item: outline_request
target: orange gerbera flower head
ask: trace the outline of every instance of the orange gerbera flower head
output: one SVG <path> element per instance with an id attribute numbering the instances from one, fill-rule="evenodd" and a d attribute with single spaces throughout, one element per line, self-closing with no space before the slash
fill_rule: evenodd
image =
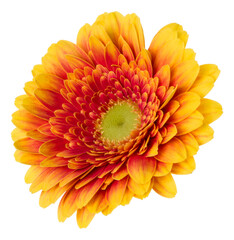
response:
<path id="1" fill-rule="evenodd" d="M 200 146 L 213 138 L 213 131 L 209 124 L 218 118 L 222 113 L 221 105 L 215 101 L 203 98 L 212 88 L 219 74 L 218 66 L 211 64 L 199 66 L 195 59 L 194 50 L 185 48 L 188 36 L 181 26 L 175 23 L 167 25 L 156 34 L 147 51 L 145 47 L 143 31 L 138 17 L 134 14 L 123 16 L 117 12 L 101 14 L 92 26 L 86 24 L 79 31 L 76 44 L 66 41 L 60 41 L 49 48 L 40 65 L 36 65 L 33 70 L 33 80 L 25 84 L 25 94 L 16 98 L 16 106 L 20 109 L 13 114 L 13 122 L 16 127 L 12 134 L 16 149 L 15 157 L 18 162 L 31 165 L 25 177 L 26 183 L 31 183 L 30 191 L 33 193 L 42 190 L 40 197 L 40 205 L 45 208 L 62 196 L 58 209 L 58 221 L 63 221 L 77 211 L 78 227 L 86 227 L 97 212 L 102 212 L 105 216 L 118 206 L 128 204 L 133 197 L 143 199 L 153 190 L 165 197 L 174 197 L 177 191 L 172 174 L 190 174 L 195 168 L 194 156 Z"/>

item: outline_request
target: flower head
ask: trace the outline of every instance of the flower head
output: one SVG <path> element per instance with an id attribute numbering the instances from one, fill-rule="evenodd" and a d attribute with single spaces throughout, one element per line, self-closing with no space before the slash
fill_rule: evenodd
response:
<path id="1" fill-rule="evenodd" d="M 100 15 L 92 26 L 87 24 L 79 30 L 76 44 L 66 41 L 60 41 L 49 48 L 40 65 L 36 65 L 33 70 L 33 80 L 25 84 L 25 94 L 16 98 L 16 106 L 20 109 L 13 114 L 13 122 L 16 127 L 12 134 L 16 149 L 15 157 L 18 162 L 31 165 L 25 177 L 26 183 L 31 183 L 30 189 L 32 193 L 42 190 L 40 197 L 40 205 L 45 208 L 62 196 L 58 209 L 58 221 L 63 221 L 77 211 L 77 223 L 82 228 L 88 225 L 96 213 L 110 214 L 117 206 L 128 204 L 133 197 L 143 199 L 153 190 L 165 197 L 174 197 L 177 191 L 176 186 L 171 173 L 178 174 L 190 174 L 195 168 L 194 156 L 200 146 L 213 138 L 213 129 L 208 125 L 222 114 L 220 103 L 204 98 L 212 88 L 219 74 L 218 66 L 210 64 L 199 66 L 195 59 L 195 54 L 192 49 L 185 48 L 188 36 L 180 25 L 173 23 L 162 28 L 154 37 L 148 50 L 145 47 L 143 31 L 138 17 L 134 14 L 123 16 L 117 12 Z"/>

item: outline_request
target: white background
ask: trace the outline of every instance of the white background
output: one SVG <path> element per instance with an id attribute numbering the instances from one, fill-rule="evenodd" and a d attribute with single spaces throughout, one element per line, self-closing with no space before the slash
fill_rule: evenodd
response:
<path id="1" fill-rule="evenodd" d="M 1 191 L 0 196 L 0 239 L 35 239 L 77 239 L 81 240 L 86 239 L 156 239 L 160 240 L 175 239 L 185 240 L 202 239 L 234 239 L 234 175 L 233 171 L 234 163 L 233 151 L 234 147 L 234 115 L 233 84 L 234 54 L 234 22 L 232 1 L 224 0 L 199 0 L 193 1 L 183 0 L 131 1 L 123 0 L 76 1 L 66 0 L 62 1 L 2 0 L 0 6 L 0 62 L 0 76 L 1 118 L 0 187 Z M 13 128 L 11 121 L 11 114 L 16 110 L 13 104 L 15 97 L 23 93 L 24 82 L 32 80 L 31 71 L 34 65 L 40 63 L 42 57 L 46 52 L 51 43 L 64 39 L 75 42 L 78 30 L 85 23 L 93 23 L 99 14 L 116 10 L 124 14 L 135 12 L 140 18 L 144 29 L 147 48 L 153 37 L 160 28 L 169 23 L 174 22 L 180 23 L 189 34 L 188 46 L 195 50 L 199 64 L 214 63 L 218 65 L 221 70 L 220 76 L 208 97 L 220 102 L 223 106 L 224 113 L 220 119 L 211 125 L 215 131 L 214 139 L 202 147 L 196 156 L 197 168 L 192 175 L 175 176 L 178 192 L 177 196 L 172 199 L 166 199 L 153 192 L 144 200 L 133 199 L 130 205 L 117 208 L 108 218 L 98 213 L 87 229 L 78 229 L 76 222 L 75 215 L 62 224 L 57 221 L 57 203 L 45 209 L 40 208 L 38 203 L 39 193 L 33 195 L 28 191 L 29 186 L 24 183 L 24 174 L 29 167 L 15 162 L 13 155 L 14 151 L 10 134 Z"/>

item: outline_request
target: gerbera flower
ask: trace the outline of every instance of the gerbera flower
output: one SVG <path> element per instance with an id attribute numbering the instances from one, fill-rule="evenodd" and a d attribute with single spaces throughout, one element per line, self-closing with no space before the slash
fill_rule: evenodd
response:
<path id="1" fill-rule="evenodd" d="M 188 36 L 181 26 L 175 23 L 167 25 L 156 34 L 147 50 L 145 46 L 143 31 L 138 17 L 134 14 L 123 16 L 117 12 L 100 15 L 92 26 L 87 24 L 79 30 L 76 44 L 66 41 L 60 41 L 49 48 L 47 53 L 42 59 L 42 64 L 35 66 L 32 72 L 33 80 L 25 84 L 25 95 L 17 97 L 15 103 L 19 110 L 13 114 L 13 122 L 16 127 L 12 134 L 16 149 L 15 156 L 17 162 L 31 165 L 25 177 L 26 183 L 31 183 L 30 189 L 32 193 L 42 190 L 40 197 L 40 206 L 45 208 L 62 196 L 58 209 L 58 221 L 63 221 L 77 211 L 77 223 L 81 228 L 88 226 L 95 214 L 101 212 L 106 216 L 118 206 L 128 204 L 133 197 L 143 199 L 153 190 L 165 197 L 174 197 L 177 191 L 172 174 L 190 174 L 195 168 L 194 156 L 200 146 L 213 138 L 213 131 L 209 124 L 218 118 L 222 113 L 221 105 L 215 101 L 203 98 L 212 88 L 219 74 L 218 66 L 211 64 L 199 66 L 195 59 L 194 50 L 185 48 Z"/>

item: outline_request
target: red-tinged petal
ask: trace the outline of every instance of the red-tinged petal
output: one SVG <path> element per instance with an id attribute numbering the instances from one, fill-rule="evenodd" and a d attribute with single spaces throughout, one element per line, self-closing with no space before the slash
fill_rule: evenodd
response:
<path id="1" fill-rule="evenodd" d="M 157 72 L 156 77 L 158 77 L 159 81 L 159 86 L 165 86 L 167 88 L 169 87 L 170 83 L 171 74 L 170 67 L 169 65 L 165 65 Z"/>
<path id="2" fill-rule="evenodd" d="M 106 198 L 110 206 L 113 208 L 117 207 L 121 202 L 123 198 L 126 188 L 128 180 L 128 177 L 127 177 L 119 181 L 117 181 L 115 180 L 108 189 L 106 193 Z"/>
<path id="3" fill-rule="evenodd" d="M 166 163 L 158 161 L 157 160 L 157 165 L 156 170 L 154 175 L 155 177 L 159 177 L 164 176 L 171 172 L 171 171 L 173 164 L 171 163 Z"/>
<path id="4" fill-rule="evenodd" d="M 76 189 L 78 189 L 84 186 L 99 176 L 104 171 L 105 167 L 101 167 L 97 168 L 92 171 L 86 176 L 83 179 L 79 180 L 79 181 L 75 186 Z"/>
<path id="5" fill-rule="evenodd" d="M 79 189 L 80 191 L 77 197 L 77 205 L 78 209 L 83 207 L 87 205 L 89 202 L 91 200 L 101 187 L 104 182 L 106 178 L 98 178 L 94 180 L 80 189 Z"/>
<path id="6" fill-rule="evenodd" d="M 12 114 L 12 121 L 15 126 L 25 131 L 29 131 L 37 128 L 46 123 L 47 122 L 43 120 L 35 116 L 34 116 L 28 112 L 22 109 L 23 110 L 19 110 Z"/>
<path id="7" fill-rule="evenodd" d="M 165 144 L 160 145 L 159 148 L 159 154 L 156 156 L 155 157 L 156 159 L 162 162 L 170 163 L 174 163 L 181 162 L 186 159 L 187 155 L 185 146 L 184 145 L 178 138 L 174 137 L 174 138 Z"/>
<path id="8" fill-rule="evenodd" d="M 193 136 L 194 136 L 197 141 L 199 145 L 202 145 L 210 141 L 213 137 L 214 132 L 213 130 L 208 124 L 204 124 L 204 125 L 192 132 L 191 132 Z"/>
<path id="9" fill-rule="evenodd" d="M 180 106 L 180 103 L 178 101 L 172 100 L 164 107 L 163 111 L 166 113 L 168 112 L 170 115 L 170 116 L 174 114 Z"/>
<path id="10" fill-rule="evenodd" d="M 46 156 L 53 156 L 57 154 L 58 153 L 63 152 L 61 151 L 65 150 L 65 145 L 67 142 L 66 140 L 59 138 L 55 139 L 54 139 L 46 142 L 42 144 L 39 150 L 40 153 Z"/>
<path id="11" fill-rule="evenodd" d="M 147 147 L 147 150 L 144 155 L 147 157 L 153 157 L 157 155 L 158 153 L 158 146 L 160 142 L 161 139 L 159 134 L 157 134 L 156 137 L 155 137 L 151 139 L 150 140 L 150 141 Z"/>
<path id="12" fill-rule="evenodd" d="M 54 170 L 54 168 L 45 168 L 45 170 L 37 177 L 36 178 L 32 183 L 29 189 L 31 193 L 35 193 L 43 189 L 45 179 L 49 176 L 47 175 L 50 175 Z"/>
<path id="13" fill-rule="evenodd" d="M 54 139 L 54 137 L 48 136 L 43 134 L 37 130 L 31 130 L 27 132 L 27 137 L 29 137 L 35 140 L 37 140 L 43 142 L 44 142 Z"/>
<path id="14" fill-rule="evenodd" d="M 35 116 L 45 120 L 48 120 L 49 118 L 54 116 L 53 112 L 48 109 L 41 104 L 35 97 L 28 97 L 23 100 L 23 102 L 22 106 L 28 111 Z"/>
<path id="15" fill-rule="evenodd" d="M 46 157 L 42 155 L 37 153 L 23 152 L 25 151 L 16 150 L 14 156 L 17 162 L 24 163 L 22 164 L 35 165 L 39 165 L 45 158 Z"/>
<path id="16" fill-rule="evenodd" d="M 66 59 L 68 62 L 71 68 L 75 71 L 77 69 L 84 69 L 85 67 L 89 67 L 93 69 L 93 64 L 81 58 L 75 56 L 69 55 L 64 56 L 66 57 Z"/>
<path id="17" fill-rule="evenodd" d="M 121 47 L 123 55 L 121 55 L 119 56 L 119 60 L 120 62 L 120 57 L 124 58 L 126 60 L 127 58 L 128 62 L 129 62 L 134 60 L 135 58 L 133 53 L 132 50 L 128 44 L 123 38 L 122 35 L 121 37 L 120 35 L 118 40 L 119 44 Z"/>
<path id="18" fill-rule="evenodd" d="M 35 79 L 36 82 L 39 88 L 41 88 L 49 90 L 56 92 L 60 92 L 61 88 L 65 87 L 64 86 L 64 79 L 61 78 L 57 76 L 49 74 L 39 74 Z"/>
<path id="19" fill-rule="evenodd" d="M 106 66 L 104 52 L 105 51 L 105 47 L 102 42 L 95 37 L 93 36 L 92 35 L 89 39 L 89 43 L 90 49 L 91 50 L 96 63 L 96 64 L 100 64 L 104 66 Z"/>
<path id="20" fill-rule="evenodd" d="M 190 157 L 188 158 L 184 161 L 180 163 L 177 163 L 173 164 L 173 166 L 171 172 L 174 174 L 190 174 L 195 170 L 196 166 L 196 165 L 195 161 L 193 157 Z"/>
<path id="21" fill-rule="evenodd" d="M 90 223 L 94 217 L 95 215 L 95 213 L 91 213 L 87 208 L 88 207 L 83 207 L 82 209 L 78 209 L 77 212 L 77 218 L 76 216 L 78 226 L 81 228 L 86 228 Z"/>
<path id="22" fill-rule="evenodd" d="M 65 99 L 59 94 L 53 91 L 44 89 L 39 89 L 39 88 L 35 91 L 35 95 L 40 102 L 49 109 L 53 111 L 57 110 L 62 108 L 62 104 L 65 103 Z"/>
<path id="23" fill-rule="evenodd" d="M 188 133 L 200 127 L 203 123 L 204 118 L 202 114 L 198 111 L 196 109 L 190 116 L 179 122 L 175 124 L 178 132 L 177 135 L 183 135 Z"/>
<path id="24" fill-rule="evenodd" d="M 91 26 L 89 24 L 85 24 L 79 31 L 77 37 L 77 45 L 81 48 L 87 53 L 88 53 L 89 49 L 89 44 L 88 46 L 89 40 L 89 39 L 91 31 Z"/>
<path id="25" fill-rule="evenodd" d="M 186 91 L 191 87 L 195 80 L 198 75 L 199 71 L 199 66 L 197 62 L 193 60 L 189 60 L 176 65 L 171 71 L 171 80 L 170 84 L 173 86 L 177 86 L 177 94 Z"/>
<path id="26" fill-rule="evenodd" d="M 15 142 L 14 145 L 16 149 L 27 152 L 38 153 L 39 149 L 42 144 L 42 142 L 35 140 L 34 140 L 30 138 L 24 138 L 22 139 L 21 139 Z"/>
<path id="27" fill-rule="evenodd" d="M 139 195 L 143 195 L 148 191 L 151 181 L 148 182 L 144 184 L 139 184 L 135 182 L 131 177 L 128 182 L 128 187 L 134 194 Z"/>
<path id="28" fill-rule="evenodd" d="M 177 129 L 175 125 L 176 124 L 166 124 L 165 127 L 166 131 L 166 135 L 167 136 L 163 137 L 162 144 L 164 144 L 171 140 L 177 133 Z"/>
<path id="29" fill-rule="evenodd" d="M 58 184 L 52 188 L 47 191 L 42 191 L 40 195 L 39 204 L 42 208 L 46 208 L 47 207 L 51 204 L 56 202 L 59 198 L 60 197 L 71 187 L 73 183 L 69 183 L 71 184 L 67 184 L 66 186 L 60 187 L 59 184 Z"/>
<path id="30" fill-rule="evenodd" d="M 55 156 L 53 156 L 46 158 L 44 157 L 43 161 L 40 164 L 40 166 L 45 167 L 59 167 L 66 166 L 68 164 L 68 160 L 67 159 Z"/>
<path id="31" fill-rule="evenodd" d="M 38 131 L 45 135 L 49 136 L 54 137 L 54 135 L 51 131 L 51 125 L 48 123 L 46 123 L 42 125 L 38 128 L 37 129 Z"/>
<path id="32" fill-rule="evenodd" d="M 126 168 L 125 163 L 120 169 L 115 172 L 112 176 L 114 180 L 120 180 L 127 176 L 128 175 L 127 166 Z"/>
<path id="33" fill-rule="evenodd" d="M 66 73 L 62 66 L 60 65 L 58 60 L 57 57 L 57 48 L 56 44 L 53 44 L 49 47 L 48 52 L 42 59 L 42 63 L 44 68 L 47 73 L 55 75 L 64 79 L 66 79 L 67 74 Z"/>
<path id="34" fill-rule="evenodd" d="M 200 104 L 200 98 L 197 94 L 190 92 L 186 92 L 177 96 L 174 100 L 178 101 L 180 105 L 180 106 L 176 112 L 171 116 L 169 121 L 172 123 L 176 123 L 181 121 L 187 117 L 193 112 L 197 109 Z"/>
<path id="35" fill-rule="evenodd" d="M 151 59 L 150 54 L 146 49 L 142 49 L 140 53 L 138 54 L 137 59 L 138 65 L 140 69 L 145 70 L 147 70 L 149 74 L 150 77 L 152 77 L 153 71 Z M 144 68 L 143 66 L 142 68 L 139 66 L 143 63 Z M 140 63 L 141 59 L 143 61 L 142 63 Z"/>
<path id="36" fill-rule="evenodd" d="M 166 175 L 161 177 L 155 177 L 154 180 L 153 188 L 155 191 L 156 192 L 161 195 L 168 198 L 171 198 L 175 197 L 176 193 L 177 193 L 177 189 L 173 178 L 171 174 Z"/>
<path id="37" fill-rule="evenodd" d="M 136 155 L 132 155 L 128 160 L 127 164 L 127 168 L 130 176 L 136 183 L 140 184 L 144 184 L 150 181 L 150 180 L 153 176 L 155 172 L 156 166 L 156 161 L 155 159 L 150 157 L 150 158 L 142 156 Z"/>
<path id="38" fill-rule="evenodd" d="M 208 124 L 209 124 L 216 120 L 221 116 L 223 112 L 222 110 L 222 106 L 217 102 L 213 100 L 207 99 L 202 99 L 201 102 L 200 107 L 199 105 L 198 110 L 204 117 L 204 122 Z"/>
<path id="39" fill-rule="evenodd" d="M 81 147 L 77 146 L 76 149 L 66 150 L 62 151 L 57 154 L 57 156 L 66 158 L 77 157 L 75 156 L 80 155 L 87 152 L 87 148 L 85 147 Z"/>
<path id="40" fill-rule="evenodd" d="M 76 200 L 79 193 L 79 190 L 76 189 L 72 187 L 72 188 L 67 191 L 63 196 L 59 204 L 58 209 L 58 219 L 60 222 L 64 222 L 68 217 L 72 216 L 77 209 L 77 202 Z"/>
<path id="41" fill-rule="evenodd" d="M 77 179 L 82 175 L 87 173 L 85 172 L 88 172 L 90 170 L 91 166 L 88 167 L 76 170 L 73 172 L 72 172 L 68 175 L 59 183 L 60 187 L 62 187 L 73 181 L 73 180 L 77 178 Z"/>
<path id="42" fill-rule="evenodd" d="M 86 207 L 87 207 L 88 210 L 92 213 L 98 213 L 104 210 L 108 205 L 108 203 L 105 197 L 105 191 L 99 190 L 95 195 L 89 202 Z"/>
<path id="43" fill-rule="evenodd" d="M 106 45 L 105 50 L 105 55 L 106 65 L 110 70 L 112 69 L 112 65 L 117 65 L 118 63 L 118 58 L 120 54 L 120 53 L 117 47 L 111 42 L 110 42 Z"/>
<path id="44" fill-rule="evenodd" d="M 199 148 L 199 147 L 198 143 L 194 137 L 191 133 L 189 133 L 178 137 L 183 143 L 185 146 L 187 152 L 187 156 L 192 156 L 196 154 Z"/>
<path id="45" fill-rule="evenodd" d="M 47 170 L 47 168 L 43 168 L 37 165 L 33 165 L 35 166 L 31 166 L 28 170 L 25 176 L 25 182 L 28 184 L 34 182 L 35 179 L 39 176 L 45 171 Z"/>
<path id="46" fill-rule="evenodd" d="M 45 191 L 49 190 L 50 189 L 56 185 L 68 175 L 75 170 L 68 169 L 67 167 L 55 167 L 53 171 L 45 177 L 45 178 L 43 182 L 42 190 Z"/>

